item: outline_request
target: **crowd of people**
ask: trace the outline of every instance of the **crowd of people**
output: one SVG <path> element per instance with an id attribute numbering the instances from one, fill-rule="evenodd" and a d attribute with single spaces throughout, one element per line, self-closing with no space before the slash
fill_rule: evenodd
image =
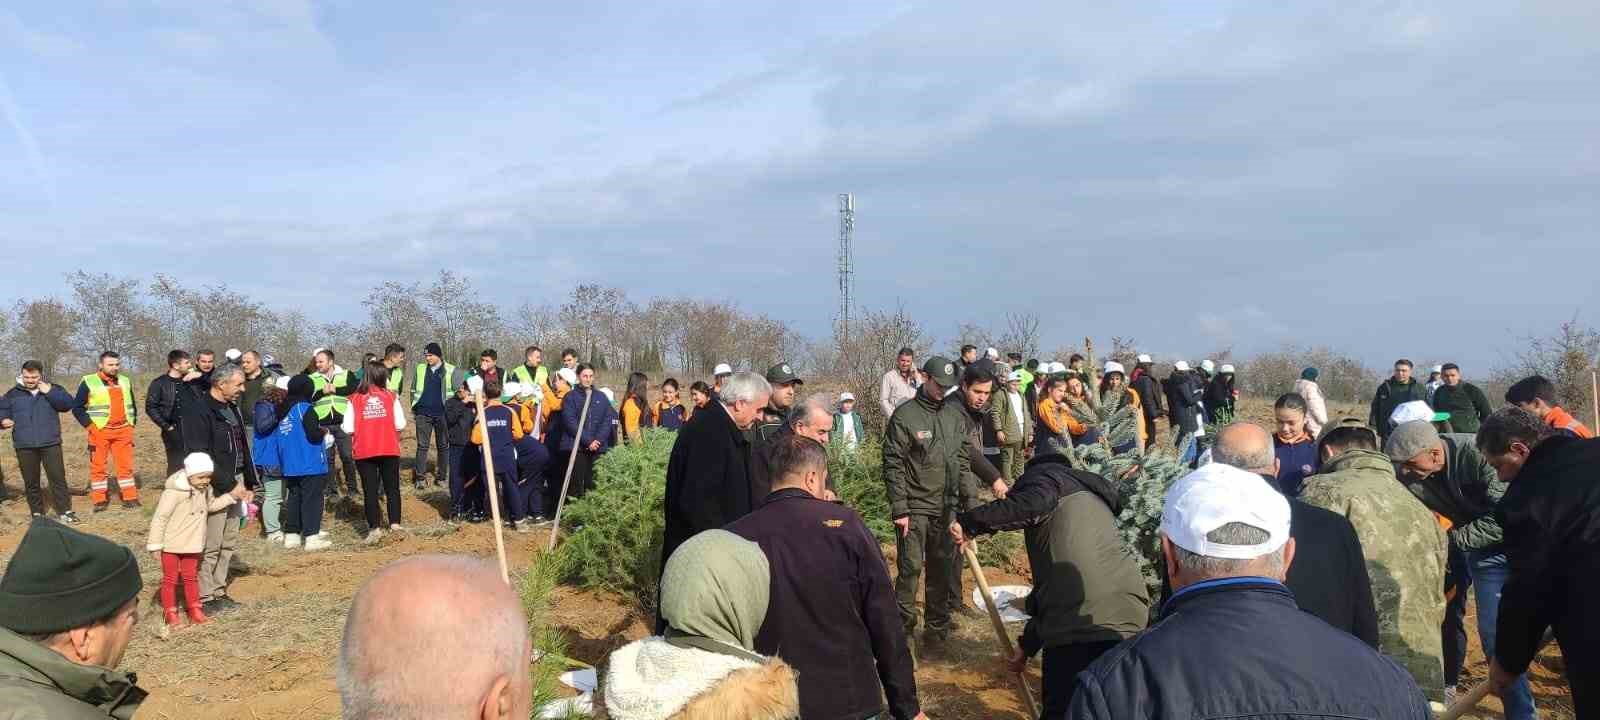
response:
<path id="1" fill-rule="evenodd" d="M 684 396 L 676 379 L 630 374 L 619 399 L 571 349 L 550 369 L 534 346 L 510 369 L 489 349 L 466 371 L 452 366 L 435 343 L 407 373 L 405 348 L 394 343 L 348 372 L 323 348 L 297 373 L 259 352 L 173 352 L 146 394 L 145 415 L 160 427 L 169 476 L 151 520 L 147 547 L 163 570 L 160 602 L 169 628 L 230 610 L 227 570 L 241 523 L 259 499 L 262 529 L 274 542 L 314 552 L 332 544 L 320 523 L 327 494 L 362 497 L 369 543 L 401 530 L 401 430 L 416 427 L 412 483 L 449 487 L 451 522 L 483 522 L 491 486 L 509 530 L 528 531 L 546 522 L 560 501 L 592 490 L 598 456 L 656 426 L 676 432 L 666 472 L 663 549 L 654 633 L 614 652 L 604 667 L 603 697 L 611 718 L 924 718 L 913 668 L 922 659 L 947 654 L 961 600 L 960 548 L 978 536 L 1021 529 L 1034 582 L 1016 652 L 1001 662 L 1014 673 L 1042 654 L 1043 718 L 1279 715 L 1420 719 L 1454 700 L 1466 649 L 1465 600 L 1475 599 L 1478 635 L 1509 719 L 1537 716 L 1524 673 L 1551 631 L 1560 644 L 1579 716 L 1600 711 L 1600 632 L 1587 609 L 1600 573 L 1600 448 L 1589 429 L 1558 405 L 1552 382 L 1535 376 L 1511 385 L 1499 410 L 1450 363 L 1424 383 L 1405 359 L 1375 392 L 1368 418 L 1331 416 L 1311 367 L 1275 401 L 1270 429 L 1237 419 L 1236 368 L 1207 359 L 1157 380 L 1150 355 L 1091 367 L 1086 357 L 1041 361 L 965 345 L 954 359 L 900 351 L 878 386 L 885 427 L 868 431 L 852 393 L 802 395 L 805 381 L 785 362 L 759 373 L 722 364 Z M 99 514 L 116 498 L 127 509 L 141 503 L 130 460 L 138 405 L 116 353 L 106 352 L 70 396 L 30 362 L 0 402 L 0 429 L 12 430 L 33 522 L 0 584 L 0 705 L 34 711 L 17 717 L 129 717 L 143 695 L 130 675 L 114 671 L 131 630 L 141 582 L 130 550 L 76 530 L 62 467 L 59 416 L 70 412 L 89 434 L 91 507 Z M 379 571 L 354 598 L 337 674 L 346 717 L 528 717 L 530 642 L 514 597 L 491 567 L 467 558 L 417 557 Z M 1162 589 L 1153 594 L 1119 532 L 1120 482 L 1074 466 L 1073 448 L 1100 442 L 1117 454 L 1152 449 L 1163 421 L 1187 473 L 1166 491 L 1160 527 Z M 840 501 L 829 473 L 828 445 L 879 448 L 896 552 L 893 575 L 863 517 Z M 1092 408 L 1106 404 L 1133 409 L 1135 430 L 1126 438 Z M 446 666 L 467 682 L 414 683 Z M 467 628 L 459 606 L 482 608 Z"/>

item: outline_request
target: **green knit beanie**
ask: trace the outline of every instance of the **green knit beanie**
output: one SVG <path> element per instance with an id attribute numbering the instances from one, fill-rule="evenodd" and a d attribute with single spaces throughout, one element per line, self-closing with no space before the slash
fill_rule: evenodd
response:
<path id="1" fill-rule="evenodd" d="M 107 618 L 140 593 L 143 584 L 135 557 L 129 549 L 100 537 L 82 532 L 45 518 L 35 518 L 14 554 L 0 583 L 0 626 L 20 634 L 39 635 L 88 626 Z"/>

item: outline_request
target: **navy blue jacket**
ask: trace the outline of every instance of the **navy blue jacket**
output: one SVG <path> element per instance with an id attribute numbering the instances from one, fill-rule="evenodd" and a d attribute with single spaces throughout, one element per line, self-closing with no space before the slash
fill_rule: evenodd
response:
<path id="1" fill-rule="evenodd" d="M 50 386 L 50 391 L 38 394 L 25 389 L 19 384 L 0 396 L 0 418 L 16 422 L 16 427 L 11 427 L 11 445 L 21 450 L 32 448 L 47 448 L 52 445 L 61 445 L 61 413 L 68 413 L 79 404 L 60 386 Z"/>
<path id="2" fill-rule="evenodd" d="M 1177 592 L 1163 609 L 1161 619 L 1144 632 L 1108 651 L 1078 677 L 1068 717 L 1074 720 L 1131 720 L 1141 718 L 1226 718 L 1230 720 L 1306 718 L 1339 718 L 1343 720 L 1430 720 L 1431 715 L 1421 690 L 1401 667 L 1356 638 L 1299 609 L 1292 594 L 1282 584 L 1263 578 L 1231 578 L 1196 584 Z"/>
<path id="3" fill-rule="evenodd" d="M 895 720 L 909 720 L 920 713 L 911 657 L 895 602 L 894 591 L 880 547 L 858 514 L 846 506 L 817 499 L 802 489 L 785 488 L 771 493 L 757 510 L 727 526 L 727 530 L 759 544 L 771 567 L 770 607 L 755 639 L 755 652 L 779 656 L 798 672 L 801 716 L 808 718 L 851 720 L 880 716 L 885 693 Z"/>
<path id="4" fill-rule="evenodd" d="M 599 440 L 602 453 L 608 448 L 615 428 L 617 414 L 605 395 L 593 388 L 589 402 L 589 410 L 581 434 L 581 450 L 586 450 L 591 440 Z M 573 446 L 573 440 L 579 429 L 579 421 L 583 408 L 584 388 L 575 388 L 564 398 L 561 413 L 562 436 L 559 451 L 570 451 Z"/>
<path id="5" fill-rule="evenodd" d="M 18 384 L 0 396 L 0 419 L 11 419 L 15 424 L 12 430 L 14 447 L 20 449 L 42 448 L 61 444 L 59 415 L 74 409 L 77 405 L 73 397 L 59 385 L 52 384 L 50 393 L 36 393 L 28 391 Z"/>

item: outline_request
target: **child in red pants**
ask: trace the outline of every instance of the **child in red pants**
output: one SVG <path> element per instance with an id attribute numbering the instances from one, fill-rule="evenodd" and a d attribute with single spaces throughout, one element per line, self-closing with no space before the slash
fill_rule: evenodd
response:
<path id="1" fill-rule="evenodd" d="M 246 498 L 238 496 L 244 492 L 242 483 L 234 492 L 217 497 L 213 496 L 210 483 L 214 468 L 210 456 L 195 452 L 184 459 L 184 467 L 169 477 L 151 521 L 147 549 L 154 553 L 163 570 L 160 598 L 167 626 L 176 626 L 180 623 L 177 589 L 181 580 L 188 618 L 192 624 L 206 623 L 207 619 L 201 609 L 197 577 L 198 565 L 204 548 L 207 515 Z"/>

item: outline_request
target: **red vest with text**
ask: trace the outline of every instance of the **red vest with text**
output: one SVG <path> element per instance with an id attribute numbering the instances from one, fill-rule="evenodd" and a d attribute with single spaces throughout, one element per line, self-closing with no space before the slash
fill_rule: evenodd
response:
<path id="1" fill-rule="evenodd" d="M 354 416 L 353 455 L 357 460 L 400 455 L 399 434 L 395 427 L 394 409 L 395 395 L 384 389 L 374 389 L 366 394 L 357 393 L 349 396 L 349 413 Z"/>

